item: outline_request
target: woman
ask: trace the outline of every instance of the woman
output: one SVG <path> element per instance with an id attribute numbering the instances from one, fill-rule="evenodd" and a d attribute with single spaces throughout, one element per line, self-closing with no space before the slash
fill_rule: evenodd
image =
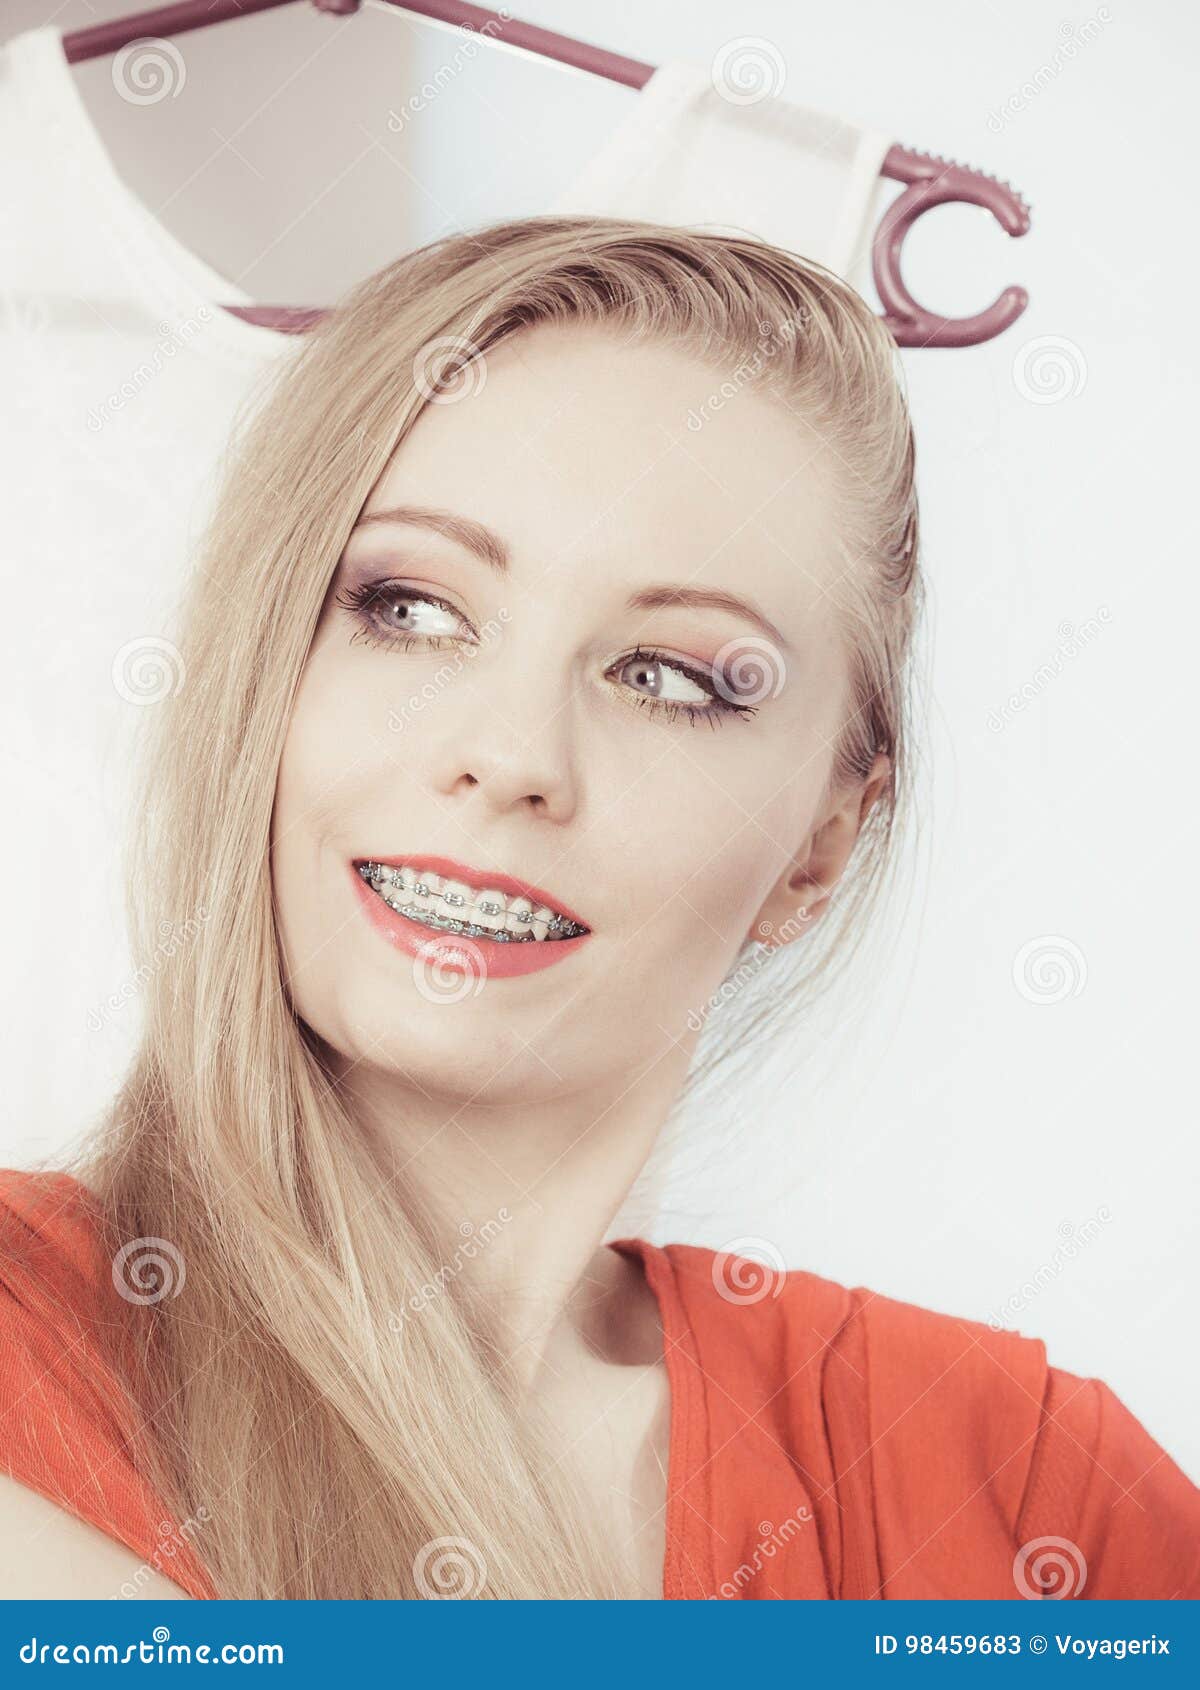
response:
<path id="1" fill-rule="evenodd" d="M 709 1003 L 735 968 L 792 943 L 842 956 L 882 875 L 906 768 L 907 665 L 919 597 L 913 441 L 888 335 L 861 300 L 833 275 L 767 245 L 635 223 L 543 217 L 436 242 L 370 279 L 321 325 L 247 430 L 225 484 L 186 614 L 186 683 L 164 711 L 142 808 L 130 903 L 141 958 L 170 930 L 175 954 L 145 968 L 146 1037 L 102 1140 L 76 1170 L 5 1176 L 3 1534 L 20 1551 L 22 1594 L 268 1597 L 857 1597 L 1042 1595 L 1199 1596 L 1200 1494 L 1104 1386 L 1048 1367 L 1041 1343 L 795 1272 L 760 1277 L 737 1254 L 605 1236 L 688 1076 Z"/>

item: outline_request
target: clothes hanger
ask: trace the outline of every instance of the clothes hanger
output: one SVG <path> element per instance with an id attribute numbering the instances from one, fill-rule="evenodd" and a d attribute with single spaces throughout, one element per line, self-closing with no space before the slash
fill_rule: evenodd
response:
<path id="1" fill-rule="evenodd" d="M 872 269 L 886 324 L 900 347 L 961 347 L 985 342 L 1007 329 L 1024 312 L 1029 300 L 1024 288 L 1010 285 L 987 309 L 968 317 L 948 318 L 926 310 L 909 294 L 899 265 L 904 239 L 916 220 L 935 205 L 958 201 L 988 209 L 1008 235 L 1019 238 L 1030 226 L 1030 209 L 1010 185 L 955 161 L 895 145 L 887 153 L 880 174 L 906 186 L 884 213 L 873 239 Z M 654 67 L 460 0 L 384 0 L 402 11 L 484 34 L 488 38 L 640 90 L 654 73 Z M 61 40 L 68 63 L 110 54 L 145 36 L 165 37 L 289 3 L 295 0 L 182 0 L 175 4 L 67 33 Z M 258 305 L 222 307 L 249 322 L 285 332 L 301 333 L 326 313 L 321 308 Z M 360 0 L 310 0 L 318 11 L 345 17 L 358 11 Z"/>

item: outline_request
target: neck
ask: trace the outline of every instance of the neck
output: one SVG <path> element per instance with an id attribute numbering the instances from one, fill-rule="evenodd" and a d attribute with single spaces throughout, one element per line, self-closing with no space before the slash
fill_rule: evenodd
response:
<path id="1" fill-rule="evenodd" d="M 437 1266 L 439 1288 L 453 1278 L 477 1305 L 486 1307 L 498 1350 L 519 1391 L 531 1394 L 565 1366 L 624 1359 L 635 1279 L 619 1254 L 604 1242 L 645 1163 L 682 1083 L 691 1051 L 678 1045 L 633 1076 L 623 1074 L 602 1088 L 555 1098 L 488 1103 L 419 1091 L 400 1077 L 359 1064 L 343 1077 L 353 1107 L 379 1151 L 383 1174 L 418 1202 Z"/>

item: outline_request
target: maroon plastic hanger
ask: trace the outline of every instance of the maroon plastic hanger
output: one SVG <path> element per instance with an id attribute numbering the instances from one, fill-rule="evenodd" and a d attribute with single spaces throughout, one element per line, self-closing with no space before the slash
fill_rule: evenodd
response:
<path id="1" fill-rule="evenodd" d="M 958 347 L 987 342 L 1012 324 L 1026 308 L 1029 296 L 1020 286 L 1007 287 L 988 309 L 966 318 L 948 318 L 930 312 L 913 299 L 903 281 L 900 259 L 904 239 L 915 220 L 935 205 L 959 200 L 988 209 L 1010 236 L 1022 236 L 1030 226 L 1029 208 L 1009 184 L 941 157 L 893 145 L 886 156 L 880 174 L 907 185 L 883 215 L 873 240 L 872 265 L 875 284 L 884 309 L 883 318 L 899 346 Z M 406 12 L 484 33 L 488 37 L 640 90 L 656 68 L 459 0 L 385 0 Z M 166 36 L 294 2 L 290 0 L 183 0 L 175 4 L 65 34 L 63 41 L 65 58 L 72 62 L 116 52 L 133 41 L 149 36 Z M 323 309 L 258 305 L 223 307 L 247 321 L 287 332 L 301 332 L 325 314 Z M 318 10 L 339 16 L 358 12 L 360 0 L 310 0 Z"/>

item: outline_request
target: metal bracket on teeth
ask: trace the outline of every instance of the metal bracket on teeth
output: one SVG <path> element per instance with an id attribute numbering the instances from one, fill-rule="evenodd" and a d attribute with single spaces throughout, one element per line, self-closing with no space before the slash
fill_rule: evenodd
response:
<path id="1" fill-rule="evenodd" d="M 535 942 L 531 934 L 517 936 L 480 927 L 476 924 L 438 915 L 433 912 L 419 910 L 414 906 L 400 907 L 392 904 L 390 899 L 385 899 L 391 907 L 416 923 L 470 938 L 482 938 L 500 942 Z"/>
<path id="2" fill-rule="evenodd" d="M 488 939 L 500 942 L 536 942 L 531 932 L 519 935 L 493 929 L 468 921 L 419 910 L 414 906 L 396 906 L 389 897 L 384 899 L 391 907 L 407 917 L 422 924 L 454 932 L 463 936 Z M 370 882 L 390 876 L 392 885 L 396 884 L 393 871 L 386 871 L 382 865 L 369 862 L 359 865 L 360 876 Z M 547 929 L 553 931 L 570 931 L 576 924 L 556 915 L 547 920 Z M 440 897 L 456 908 L 463 902 L 461 895 L 448 897 L 442 892 L 434 893 L 426 887 L 428 895 Z M 533 921 L 533 912 L 517 911 L 516 918 L 527 925 Z"/>

